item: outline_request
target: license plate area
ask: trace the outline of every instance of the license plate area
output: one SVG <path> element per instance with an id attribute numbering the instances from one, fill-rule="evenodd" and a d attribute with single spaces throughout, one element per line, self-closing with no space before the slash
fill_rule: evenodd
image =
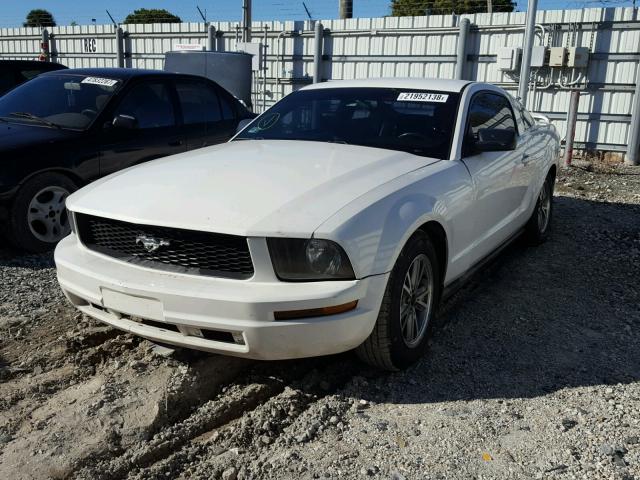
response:
<path id="1" fill-rule="evenodd" d="M 151 320 L 164 321 L 164 311 L 162 302 L 156 299 L 142 297 L 126 294 L 108 289 L 101 288 L 104 309 L 112 310 L 119 313 Z"/>

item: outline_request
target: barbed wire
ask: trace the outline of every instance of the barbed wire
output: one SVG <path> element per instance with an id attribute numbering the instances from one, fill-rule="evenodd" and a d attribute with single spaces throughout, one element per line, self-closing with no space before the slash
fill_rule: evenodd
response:
<path id="1" fill-rule="evenodd" d="M 254 21 L 308 20 L 301 1 L 299 5 L 295 2 L 273 1 L 266 4 L 262 2 L 254 2 Z M 51 9 L 56 23 L 61 26 L 65 26 L 75 22 L 79 25 L 91 25 L 94 18 L 96 24 L 110 24 L 111 22 L 105 12 L 97 14 L 94 9 L 85 9 L 78 11 L 74 5 L 73 13 Z M 578 8 L 583 7 L 613 6 L 632 5 L 632 0 L 541 0 L 538 6 L 539 10 L 552 10 L 570 6 Z M 392 5 L 391 0 L 354 0 L 353 16 L 366 18 L 392 15 Z M 241 10 L 238 6 L 218 4 L 214 9 L 209 10 L 209 16 L 208 20 L 216 22 L 238 22 L 241 18 Z M 324 0 L 320 3 L 316 3 L 312 0 L 306 0 L 314 18 L 319 19 L 329 19 L 338 17 L 338 1 Z M 201 23 L 201 19 L 196 10 L 196 3 L 193 4 L 193 13 L 186 12 L 185 4 L 181 2 L 179 11 L 174 12 L 185 23 Z M 21 27 L 26 17 L 2 14 L 2 7 L 0 7 L 0 24 L 7 27 Z M 122 24 L 126 18 L 133 11 L 123 8 L 110 8 L 110 13 Z M 472 13 L 485 13 L 487 0 L 465 0 L 464 5 L 478 5 L 478 11 Z M 420 0 L 402 2 L 403 7 L 413 7 L 420 8 L 424 7 L 424 2 Z M 154 16 L 159 20 L 174 20 L 173 16 Z M 526 2 L 518 4 L 517 8 L 526 9 Z M 499 6 L 495 6 L 494 13 L 499 13 Z"/>

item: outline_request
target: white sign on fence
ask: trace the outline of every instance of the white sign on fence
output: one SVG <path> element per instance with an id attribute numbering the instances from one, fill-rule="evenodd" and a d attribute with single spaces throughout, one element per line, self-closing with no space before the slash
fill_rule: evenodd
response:
<path id="1" fill-rule="evenodd" d="M 205 49 L 204 45 L 198 44 L 174 44 L 174 46 L 173 50 L 176 51 L 201 51 L 205 50 Z"/>

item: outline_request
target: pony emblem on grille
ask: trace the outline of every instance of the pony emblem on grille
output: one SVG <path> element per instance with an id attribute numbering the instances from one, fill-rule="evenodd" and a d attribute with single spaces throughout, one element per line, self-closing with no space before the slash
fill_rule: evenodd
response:
<path id="1" fill-rule="evenodd" d="M 164 246 L 169 246 L 170 242 L 166 240 L 162 239 L 158 239 L 147 235 L 143 234 L 136 236 L 136 244 L 141 244 L 142 246 L 147 252 L 152 253 Z"/>

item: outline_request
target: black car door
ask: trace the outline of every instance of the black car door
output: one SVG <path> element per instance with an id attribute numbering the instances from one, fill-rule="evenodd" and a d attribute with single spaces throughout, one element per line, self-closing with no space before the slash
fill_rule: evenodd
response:
<path id="1" fill-rule="evenodd" d="M 101 175 L 106 175 L 139 163 L 174 154 L 184 152 L 186 148 L 183 134 L 177 127 L 177 115 L 175 98 L 170 84 L 163 80 L 145 79 L 136 84 L 122 94 L 123 98 L 119 101 L 112 114 L 104 125 L 101 134 L 101 160 L 100 165 Z"/>
<path id="2" fill-rule="evenodd" d="M 177 81 L 175 85 L 182 118 L 183 130 L 185 134 L 187 146 L 189 150 L 225 142 L 235 133 L 235 112 L 229 110 L 227 103 L 222 97 L 215 85 L 208 81 L 193 79 L 183 79 Z"/>

